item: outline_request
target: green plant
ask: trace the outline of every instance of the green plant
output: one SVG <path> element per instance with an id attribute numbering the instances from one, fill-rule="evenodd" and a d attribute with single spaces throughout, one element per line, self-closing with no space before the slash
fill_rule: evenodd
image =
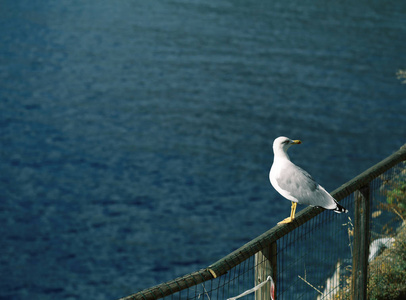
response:
<path id="1" fill-rule="evenodd" d="M 402 80 L 402 83 L 405 84 L 406 84 L 406 70 L 401 70 L 403 69 L 399 70 L 398 70 L 396 74 L 397 78 L 400 80 Z"/>
<path id="2" fill-rule="evenodd" d="M 406 164 L 402 163 L 397 167 L 400 168 L 400 172 L 392 178 L 388 180 L 384 180 L 381 189 L 382 193 L 386 196 L 386 202 L 381 205 L 382 209 L 388 210 L 394 212 L 405 222 L 406 216 Z"/>
<path id="3" fill-rule="evenodd" d="M 368 285 L 368 299 L 377 300 L 403 299 L 406 294 L 406 229 L 404 225 L 402 230 L 396 237 L 396 241 L 393 246 L 387 249 L 369 265 L 369 272 L 370 270 Z"/>

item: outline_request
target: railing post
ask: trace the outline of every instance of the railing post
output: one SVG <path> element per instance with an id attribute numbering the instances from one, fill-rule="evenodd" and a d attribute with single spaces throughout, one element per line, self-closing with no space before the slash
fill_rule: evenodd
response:
<path id="1" fill-rule="evenodd" d="M 370 193 L 369 184 L 364 186 L 355 192 L 354 227 L 353 259 L 351 293 L 351 300 L 363 300 L 367 299 L 367 276 L 368 258 L 369 250 L 370 228 Z"/>
<path id="2" fill-rule="evenodd" d="M 255 254 L 255 286 L 267 280 L 267 276 L 271 276 L 275 284 L 274 290 L 275 300 L 276 300 L 276 279 L 277 269 L 277 244 L 278 243 L 274 242 L 269 246 Z M 255 300 L 271 300 L 271 282 L 269 282 L 264 286 L 255 292 Z"/>

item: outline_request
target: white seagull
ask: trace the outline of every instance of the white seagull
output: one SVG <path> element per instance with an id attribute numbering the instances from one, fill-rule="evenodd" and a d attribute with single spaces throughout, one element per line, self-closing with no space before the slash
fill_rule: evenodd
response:
<path id="1" fill-rule="evenodd" d="M 287 153 L 290 146 L 298 144 L 302 144 L 300 140 L 292 140 L 286 137 L 279 137 L 274 140 L 273 146 L 274 160 L 269 175 L 270 181 L 275 190 L 288 200 L 292 201 L 292 205 L 290 217 L 289 217 L 278 223 L 278 224 L 289 223 L 294 220 L 297 203 L 302 204 L 319 207 L 339 213 L 348 212 L 348 210 L 343 207 L 321 186 L 313 179 L 311 175 L 301 168 L 292 163 Z"/>

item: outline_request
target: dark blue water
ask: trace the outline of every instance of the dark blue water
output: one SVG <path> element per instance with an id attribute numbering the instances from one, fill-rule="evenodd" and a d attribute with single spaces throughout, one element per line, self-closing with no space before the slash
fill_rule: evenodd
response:
<path id="1" fill-rule="evenodd" d="M 398 70 L 406 67 L 406 3 L 402 1 L 212 1 L 73 1 L 5 1 L 0 2 L 0 216 L 1 220 L 0 299 L 114 299 L 207 266 L 273 226 L 290 212 L 290 203 L 278 196 L 267 180 L 272 160 L 272 140 L 281 135 L 303 140 L 303 144 L 290 151 L 293 160 L 307 170 L 328 190 L 332 190 L 392 153 L 406 142 L 406 87 L 395 77 Z"/>

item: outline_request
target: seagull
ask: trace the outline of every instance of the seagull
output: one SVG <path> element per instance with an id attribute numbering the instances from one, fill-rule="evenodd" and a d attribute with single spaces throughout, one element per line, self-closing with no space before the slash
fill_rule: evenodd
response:
<path id="1" fill-rule="evenodd" d="M 337 213 L 346 213 L 349 211 L 343 207 L 321 186 L 313 179 L 311 175 L 301 168 L 292 163 L 286 151 L 293 145 L 301 144 L 301 140 L 293 140 L 286 137 L 279 137 L 274 140 L 273 146 L 274 160 L 269 175 L 270 182 L 277 192 L 287 199 L 292 201 L 291 213 L 289 217 L 278 223 L 279 224 L 291 223 L 294 220 L 297 203 L 312 206 L 321 207 L 328 210 L 332 210 Z"/>

